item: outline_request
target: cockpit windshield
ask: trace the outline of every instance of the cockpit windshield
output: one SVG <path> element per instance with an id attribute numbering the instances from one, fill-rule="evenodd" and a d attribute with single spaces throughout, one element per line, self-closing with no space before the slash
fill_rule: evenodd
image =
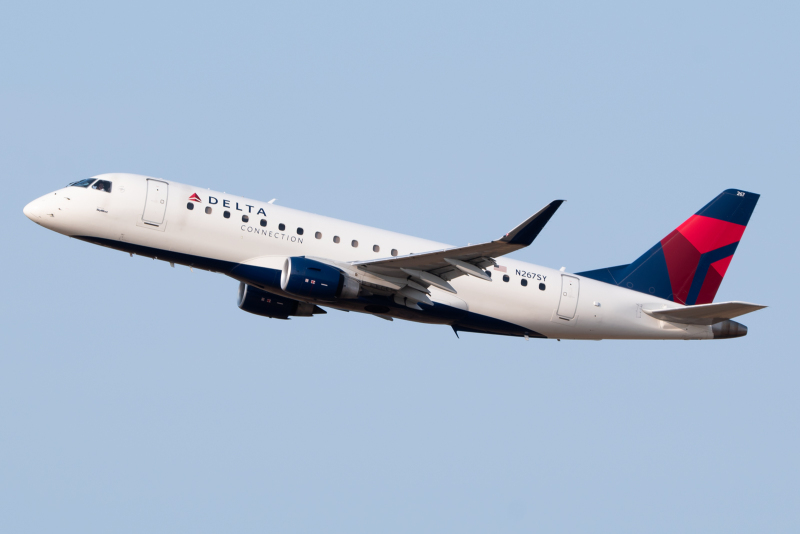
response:
<path id="1" fill-rule="evenodd" d="M 112 183 L 109 181 L 103 180 L 98 180 L 91 188 L 100 191 L 104 191 L 110 193 L 111 191 Z"/>
<path id="2" fill-rule="evenodd" d="M 85 179 L 68 184 L 68 187 L 81 187 L 86 188 L 90 186 L 97 179 L 93 178 L 88 178 L 86 179 Z"/>
<path id="3" fill-rule="evenodd" d="M 70 183 L 67 187 L 77 187 L 88 188 L 91 184 L 91 189 L 102 191 L 110 193 L 112 189 L 112 182 L 105 180 L 98 180 L 95 178 L 89 178 Z"/>

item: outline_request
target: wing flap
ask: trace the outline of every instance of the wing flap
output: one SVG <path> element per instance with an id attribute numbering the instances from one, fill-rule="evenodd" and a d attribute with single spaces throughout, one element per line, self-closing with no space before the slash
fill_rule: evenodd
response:
<path id="1" fill-rule="evenodd" d="M 716 303 L 655 310 L 642 310 L 647 314 L 657 319 L 674 323 L 702 325 L 711 325 L 765 308 L 767 306 L 737 301 Z"/>

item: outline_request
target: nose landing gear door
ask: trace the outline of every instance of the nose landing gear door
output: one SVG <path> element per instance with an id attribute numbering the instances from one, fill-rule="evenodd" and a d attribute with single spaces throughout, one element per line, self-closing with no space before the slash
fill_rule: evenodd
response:
<path id="1" fill-rule="evenodd" d="M 151 179 L 147 179 L 147 190 L 145 204 L 141 222 L 144 227 L 163 231 L 166 225 L 165 218 L 168 196 L 168 184 L 162 181 Z"/>

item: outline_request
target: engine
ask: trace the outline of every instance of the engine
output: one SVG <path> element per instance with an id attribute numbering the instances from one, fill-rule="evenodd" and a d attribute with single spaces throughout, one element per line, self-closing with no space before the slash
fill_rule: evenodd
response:
<path id="1" fill-rule="evenodd" d="M 315 305 L 275 295 L 244 283 L 240 282 L 239 288 L 238 307 L 247 312 L 266 317 L 282 319 L 287 319 L 291 316 L 310 316 L 327 312 Z"/>
<path id="2" fill-rule="evenodd" d="M 290 294 L 305 298 L 324 301 L 331 301 L 339 299 L 357 298 L 360 288 L 360 283 L 336 268 L 320 262 L 302 257 L 290 257 L 285 261 L 281 276 L 281 289 Z"/>

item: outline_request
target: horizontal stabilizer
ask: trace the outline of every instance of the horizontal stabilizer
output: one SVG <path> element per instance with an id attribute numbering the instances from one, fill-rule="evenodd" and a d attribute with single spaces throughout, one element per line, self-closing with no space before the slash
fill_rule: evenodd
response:
<path id="1" fill-rule="evenodd" d="M 642 310 L 647 314 L 657 319 L 675 323 L 701 325 L 712 325 L 742 315 L 765 308 L 767 306 L 735 301 L 728 302 L 698 305 L 656 310 Z"/>

